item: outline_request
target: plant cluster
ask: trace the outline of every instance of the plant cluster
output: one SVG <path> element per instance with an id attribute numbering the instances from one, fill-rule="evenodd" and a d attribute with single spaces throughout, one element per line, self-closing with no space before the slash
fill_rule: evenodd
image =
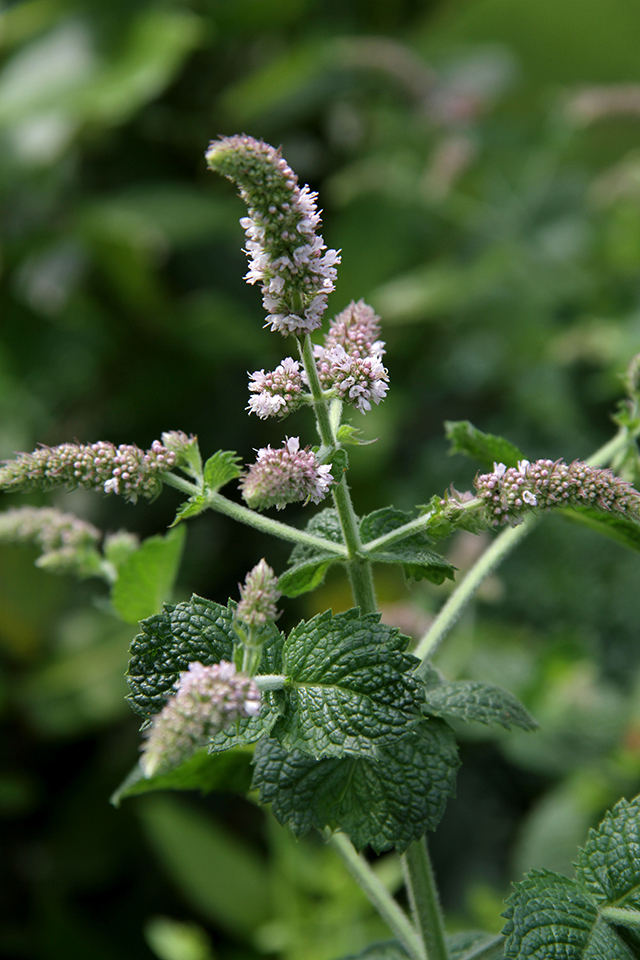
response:
<path id="1" fill-rule="evenodd" d="M 395 940 L 366 949 L 362 960 L 491 960 L 498 957 L 579 960 L 628 960 L 640 951 L 639 799 L 617 803 L 580 852 L 575 880 L 549 872 L 531 872 L 508 899 L 502 936 L 473 931 L 447 937 L 425 838 L 437 826 L 454 791 L 459 760 L 452 720 L 533 730 L 537 722 L 510 692 L 489 683 L 447 680 L 431 662 L 436 649 L 482 581 L 548 510 L 571 511 L 579 521 L 623 541 L 638 543 L 640 495 L 629 481 L 637 472 L 639 423 L 636 358 L 627 377 L 628 396 L 617 413 L 618 434 L 586 462 L 530 461 L 513 444 L 461 422 L 446 425 L 453 446 L 494 468 L 476 477 L 475 493 L 450 490 L 409 514 L 389 506 L 359 517 L 348 485 L 348 447 L 359 443 L 357 431 L 343 417 L 349 406 L 365 413 L 385 398 L 389 384 L 377 315 L 364 301 L 352 302 L 330 322 L 322 344 L 310 339 L 322 324 L 341 255 L 323 244 L 315 195 L 302 186 L 277 149 L 245 135 L 214 140 L 207 153 L 209 168 L 233 181 L 247 205 L 248 283 L 260 283 L 268 328 L 293 339 L 298 358 L 286 357 L 271 371 L 250 374 L 248 411 L 262 417 L 284 417 L 304 405 L 314 413 L 318 436 L 315 445 L 302 446 L 299 437 L 285 437 L 281 447 L 259 449 L 254 463 L 242 468 L 237 453 L 219 450 L 203 463 L 196 438 L 168 431 L 145 452 L 132 445 L 68 444 L 19 455 L 0 469 L 0 488 L 9 491 L 82 486 L 127 498 L 156 497 L 165 483 L 186 494 L 169 536 L 141 544 L 118 534 L 98 549 L 96 531 L 50 509 L 8 512 L 0 537 L 35 540 L 51 569 L 73 569 L 102 576 L 112 587 L 112 604 L 124 619 L 135 619 L 141 592 L 164 593 L 177 564 L 184 521 L 210 508 L 294 545 L 288 567 L 278 578 L 263 558 L 247 575 L 239 599 L 223 604 L 196 595 L 143 618 L 132 645 L 128 674 L 131 707 L 144 719 L 142 758 L 113 799 L 162 788 L 207 788 L 234 749 L 253 764 L 252 789 L 298 837 L 315 828 L 333 845 L 392 931 Z M 373 574 L 373 564 L 399 564 L 408 578 L 440 584 L 455 577 L 455 568 L 433 545 L 457 529 L 479 532 L 506 525 L 456 588 L 413 651 L 399 630 L 380 621 Z M 285 635 L 276 625 L 280 598 L 295 597 L 319 586 L 332 564 L 346 568 L 355 606 L 343 613 L 327 611 L 299 623 Z M 401 854 L 411 914 L 400 908 L 361 853 L 368 848 Z M 264 515 L 263 511 L 296 502 L 317 504 L 331 496 L 332 504 L 313 515 L 304 530 Z M 246 506 L 220 491 L 236 479 Z"/>

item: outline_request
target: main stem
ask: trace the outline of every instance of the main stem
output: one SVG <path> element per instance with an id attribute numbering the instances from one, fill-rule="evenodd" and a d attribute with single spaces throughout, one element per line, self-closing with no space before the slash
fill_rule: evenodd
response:
<path id="1" fill-rule="evenodd" d="M 405 882 L 415 922 L 421 933 L 426 949 L 428 960 L 447 960 L 448 954 L 446 946 L 442 913 L 432 867 L 425 837 L 421 840 L 413 843 L 402 857 L 402 864 L 405 877 Z"/>
<path id="2" fill-rule="evenodd" d="M 346 477 L 343 475 L 333 488 L 332 494 L 348 554 L 347 569 L 355 603 L 363 614 L 374 613 L 377 608 L 371 563 L 362 556 L 362 542 L 360 536 L 358 518 L 354 509 Z M 337 449 L 338 445 L 329 414 L 327 399 L 323 393 L 313 352 L 311 337 L 307 334 L 298 340 L 299 351 L 311 393 L 318 430 L 323 446 L 329 449 Z"/>

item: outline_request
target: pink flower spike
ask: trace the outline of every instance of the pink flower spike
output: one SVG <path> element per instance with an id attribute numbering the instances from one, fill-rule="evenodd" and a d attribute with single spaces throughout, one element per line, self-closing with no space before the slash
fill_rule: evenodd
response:
<path id="1" fill-rule="evenodd" d="M 256 460 L 240 483 L 242 494 L 250 508 L 260 510 L 274 506 L 281 510 L 288 503 L 302 501 L 320 502 L 330 490 L 333 480 L 330 465 L 320 465 L 315 454 L 309 449 L 301 449 L 299 438 L 293 437 L 285 440 L 281 449 L 273 449 L 269 446 L 258 451 Z"/>

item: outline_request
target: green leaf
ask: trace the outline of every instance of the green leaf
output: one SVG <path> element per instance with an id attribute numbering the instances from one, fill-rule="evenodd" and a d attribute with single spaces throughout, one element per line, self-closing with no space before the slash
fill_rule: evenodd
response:
<path id="1" fill-rule="evenodd" d="M 581 890 L 576 882 L 558 874 L 544 870 L 530 872 L 521 883 L 516 884 L 514 893 L 507 899 L 506 922 L 503 932 L 506 938 L 504 953 L 506 958 L 535 958 L 541 960 L 632 960 L 633 956 L 615 930 L 599 917 L 597 906 L 593 898 Z"/>
<path id="2" fill-rule="evenodd" d="M 361 952 L 356 955 L 351 954 L 347 957 L 342 958 L 342 960 L 408 960 L 409 955 L 401 944 L 396 941 L 386 941 L 371 945 Z"/>
<path id="3" fill-rule="evenodd" d="M 640 909 L 640 797 L 636 797 L 633 801 L 621 800 L 604 817 L 598 828 L 590 830 L 585 847 L 580 850 L 575 874 L 597 902 Z"/>
<path id="4" fill-rule="evenodd" d="M 292 598 L 315 589 L 323 582 L 328 569 L 336 560 L 335 555 L 331 554 L 318 555 L 317 559 L 297 564 L 281 575 L 278 580 L 278 588 L 283 596 Z"/>
<path id="5" fill-rule="evenodd" d="M 538 724 L 516 697 L 501 687 L 476 681 L 447 681 L 432 667 L 426 679 L 425 700 L 427 714 L 444 717 L 454 717 L 466 722 L 475 721 L 491 726 L 498 725 L 510 730 L 514 726 L 526 730 L 535 730 Z"/>
<path id="6" fill-rule="evenodd" d="M 137 550 L 129 554 L 120 567 L 118 578 L 112 589 L 111 598 L 114 609 L 126 623 L 135 623 L 160 611 L 162 603 L 171 594 L 181 558 L 185 533 L 184 527 L 169 531 L 166 536 L 156 536 L 146 539 Z"/>
<path id="7" fill-rule="evenodd" d="M 442 583 L 445 579 L 453 579 L 455 567 L 443 557 L 430 549 L 431 539 L 425 531 L 413 533 L 401 539 L 368 553 L 369 558 L 374 562 L 385 563 L 400 563 L 403 567 L 406 576 L 417 580 L 426 579 L 438 584 Z M 401 527 L 412 519 L 410 514 L 388 506 L 363 517 L 359 526 L 364 545 Z"/>
<path id="8" fill-rule="evenodd" d="M 469 931 L 452 935 L 446 938 L 449 960 L 499 960 L 504 957 L 503 946 L 504 942 L 502 937 L 477 931 Z"/>
<path id="9" fill-rule="evenodd" d="M 282 671 L 289 682 L 284 690 L 285 712 L 274 725 L 274 735 L 286 749 L 303 751 L 317 758 L 347 754 L 375 756 L 380 746 L 406 734 L 409 728 L 419 722 L 422 692 L 416 680 L 408 673 L 417 661 L 404 653 L 408 640 L 395 629 L 379 622 L 379 615 L 360 617 L 357 608 L 334 616 L 328 611 L 296 626 L 285 640 L 282 652 Z"/>
<path id="10" fill-rule="evenodd" d="M 196 495 L 191 497 L 181 505 L 171 526 L 176 526 L 180 521 L 199 514 L 208 508 L 209 504 L 208 499 L 205 495 Z"/>
<path id="11" fill-rule="evenodd" d="M 235 603 L 224 607 L 212 601 L 193 595 L 191 600 L 175 605 L 165 604 L 162 613 L 140 623 L 143 632 L 133 639 L 127 679 L 130 687 L 129 701 L 134 710 L 149 720 L 161 709 L 172 694 L 180 673 L 187 670 L 190 662 L 198 661 L 206 665 L 218 663 L 222 660 L 232 661 L 236 636 L 233 626 Z M 282 711 L 283 694 L 280 690 L 263 692 L 260 715 L 242 719 L 216 735 L 209 745 L 210 751 L 220 751 L 251 744 L 270 731 Z M 264 627 L 265 633 L 260 672 L 281 673 L 281 635 L 272 623 Z"/>
<path id="12" fill-rule="evenodd" d="M 503 932 L 507 938 L 505 952 L 506 958 L 535 957 L 541 960 L 604 960 L 629 960 L 640 955 L 640 935 L 637 930 L 640 901 L 640 796 L 631 801 L 622 800 L 606 815 L 598 827 L 590 831 L 584 848 L 579 851 L 575 881 L 549 871 L 531 871 L 515 888 L 507 903 L 506 924 Z"/>
<path id="13" fill-rule="evenodd" d="M 306 544 L 297 544 L 292 551 L 289 560 L 290 568 L 278 579 L 278 586 L 283 596 L 294 597 L 317 588 L 323 581 L 328 569 L 337 559 L 335 555 Z M 307 532 L 341 544 L 344 542 L 338 514 L 334 508 L 326 508 L 314 516 L 305 528 Z"/>
<path id="14" fill-rule="evenodd" d="M 406 736 L 378 749 L 376 757 L 350 757 L 317 759 L 298 751 L 288 751 L 272 739 L 264 739 L 256 748 L 254 786 L 260 788 L 260 802 L 271 802 L 274 814 L 281 823 L 287 823 L 297 837 L 314 827 L 322 831 L 325 827 L 346 832 L 359 850 L 369 845 L 379 852 L 394 846 L 401 852 L 429 829 L 434 830 L 443 815 L 447 800 L 454 794 L 458 763 L 455 739 L 451 730 L 442 720 L 423 721 Z"/>
<path id="15" fill-rule="evenodd" d="M 190 662 L 198 661 L 206 665 L 218 663 L 222 660 L 232 661 L 235 635 L 233 628 L 234 606 L 225 607 L 194 594 L 190 600 L 175 605 L 165 604 L 162 613 L 143 620 L 140 624 L 142 632 L 132 640 L 131 655 L 127 676 L 131 691 L 129 700 L 134 710 L 149 719 L 162 708 L 171 695 L 180 673 L 187 670 Z"/>
<path id="16" fill-rule="evenodd" d="M 564 519 L 581 524 L 609 537 L 624 546 L 640 552 L 640 524 L 636 521 L 609 513 L 601 513 L 591 508 L 585 507 L 573 507 L 572 509 L 560 510 L 559 514 Z"/>
<path id="17" fill-rule="evenodd" d="M 446 438 L 451 441 L 451 454 L 460 453 L 491 467 L 494 462 L 503 463 L 508 467 L 516 466 L 518 461 L 523 459 L 524 455 L 515 445 L 503 438 L 480 431 L 470 421 L 445 421 L 444 425 Z"/>
<path id="18" fill-rule="evenodd" d="M 222 486 L 241 475 L 241 469 L 239 465 L 241 462 L 239 455 L 231 451 L 218 451 L 207 460 L 204 466 L 204 481 L 206 490 L 210 493 L 218 491 Z"/>
<path id="19" fill-rule="evenodd" d="M 254 931 L 271 918 L 270 877 L 266 864 L 254 849 L 234 835 L 228 827 L 217 823 L 212 816 L 191 808 L 183 797 L 154 795 L 140 798 L 135 807 L 154 852 L 168 875 L 192 908 L 245 943 L 251 940 Z"/>
<path id="20" fill-rule="evenodd" d="M 199 750 L 187 761 L 167 773 L 147 779 L 138 763 L 109 799 L 112 804 L 118 808 L 122 799 L 147 792 L 166 789 L 175 790 L 199 790 L 204 794 L 214 791 L 247 792 L 250 787 L 252 775 L 251 766 L 253 751 L 245 747 L 223 753 L 211 754 L 205 749 Z"/>

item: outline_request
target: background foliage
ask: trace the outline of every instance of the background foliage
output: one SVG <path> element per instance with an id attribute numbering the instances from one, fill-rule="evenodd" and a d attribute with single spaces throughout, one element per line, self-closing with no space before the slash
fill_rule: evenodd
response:
<path id="1" fill-rule="evenodd" d="M 608 438 L 625 361 L 640 348 L 640 65 L 637 58 L 640 12 L 629 0 L 598 2 L 491 0 L 166 0 L 132 5 L 118 0 L 24 0 L 0 12 L 0 298 L 0 456 L 64 440 L 134 442 L 145 448 L 167 428 L 197 433 L 204 453 L 237 448 L 248 461 L 254 448 L 279 439 L 279 427 L 246 418 L 246 371 L 276 365 L 284 343 L 261 328 L 259 294 L 243 283 L 241 207 L 228 185 L 206 173 L 203 153 L 209 138 L 242 131 L 282 146 L 288 162 L 321 195 L 326 242 L 344 253 L 332 310 L 363 296 L 382 314 L 392 388 L 388 400 L 356 423 L 374 443 L 351 455 L 355 500 L 364 513 L 390 502 L 406 510 L 447 486 L 468 487 L 475 467 L 448 454 L 442 421 L 464 419 L 513 441 L 530 457 L 585 457 Z M 4 545 L 0 550 L 0 688 L 3 729 L 0 810 L 9 826 L 3 874 L 8 919 L 0 934 L 1 954 L 21 958 L 253 958 L 260 955 L 328 960 L 386 934 L 329 850 L 307 838 L 297 843 L 251 805 L 220 795 L 163 794 L 126 800 L 117 812 L 106 801 L 137 756 L 137 721 L 124 701 L 127 647 L 136 630 L 111 618 L 95 583 L 56 578 L 34 568 L 31 550 Z M 458 790 L 432 845 L 446 906 L 454 915 L 495 930 L 509 882 L 533 866 L 570 872 L 576 846 L 608 805 L 640 788 L 639 558 L 557 518 L 546 521 L 483 592 L 438 659 L 447 676 L 501 683 L 519 696 L 542 725 L 539 733 L 464 732 Z M 261 555 L 282 570 L 286 550 L 209 513 L 191 520 L 176 598 L 193 590 L 222 603 Z M 172 521 L 178 496 L 169 491 L 156 503 L 136 507 L 80 492 L 47 499 L 106 529 L 157 534 Z M 386 620 L 418 634 L 448 588 L 419 583 L 410 597 L 401 580 L 380 570 Z M 282 627 L 331 606 L 336 613 L 350 604 L 339 574 L 318 593 L 286 604 Z M 463 569 L 478 551 L 474 537 L 458 536 L 448 557 Z M 377 867 L 392 889 L 401 883 L 395 861 L 382 857 Z M 289 431 L 309 429 L 299 413 Z"/>

